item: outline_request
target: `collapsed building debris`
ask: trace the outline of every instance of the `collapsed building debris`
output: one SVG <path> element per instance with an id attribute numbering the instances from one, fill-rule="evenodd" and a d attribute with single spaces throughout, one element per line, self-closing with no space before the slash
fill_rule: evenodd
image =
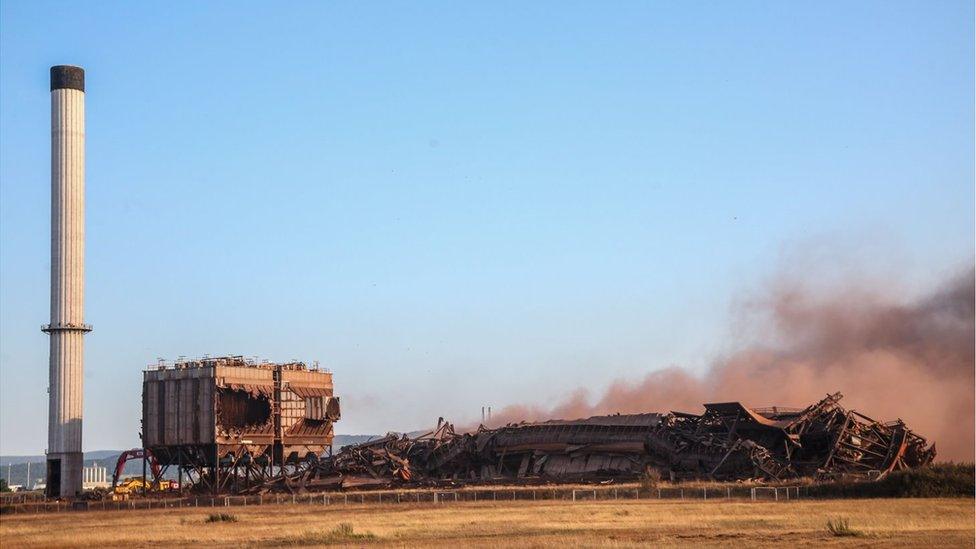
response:
<path id="1" fill-rule="evenodd" d="M 639 476 L 647 464 L 644 443 L 649 429 L 660 422 L 660 414 L 638 414 L 593 417 L 589 419 L 570 421 L 557 420 L 539 423 L 509 425 L 498 429 L 479 428 L 476 433 L 456 433 L 451 424 L 440 420 L 435 430 L 414 438 L 393 433 L 374 441 L 342 448 L 339 452 L 308 470 L 302 486 L 306 489 L 324 489 L 371 487 L 405 484 L 416 485 L 450 483 L 500 482 L 565 479 L 598 480 L 620 476 Z"/>
<path id="2" fill-rule="evenodd" d="M 925 465 L 933 461 L 936 448 L 899 421 L 881 423 L 838 404 L 843 395 L 837 392 L 804 409 L 780 408 L 750 409 L 737 402 L 706 404 L 702 415 L 679 412 L 602 416 L 579 420 L 513 424 L 496 429 L 481 427 L 474 433 L 456 433 L 451 424 L 440 420 L 436 430 L 414 437 L 392 433 L 374 441 L 346 447 L 286 480 L 289 490 L 321 490 L 453 483 L 578 482 L 636 479 L 652 470 L 669 479 L 756 480 L 774 481 L 802 477 L 829 479 L 845 476 L 878 479 L 895 470 Z M 260 490 L 277 487 L 275 482 L 261 486 Z"/>
<path id="3" fill-rule="evenodd" d="M 602 482 L 637 479 L 649 474 L 672 480 L 699 479 L 723 481 L 748 480 L 779 481 L 805 477 L 825 480 L 851 476 L 877 480 L 892 471 L 925 465 L 935 460 L 935 446 L 907 428 L 901 420 L 883 423 L 839 405 L 842 395 L 837 392 L 806 408 L 748 408 L 738 402 L 705 404 L 702 415 L 679 412 L 600 416 L 583 419 L 511 424 L 498 428 L 479 427 L 475 432 L 456 432 L 452 424 L 439 419 L 436 429 L 418 436 L 391 433 L 375 440 L 329 452 L 333 422 L 339 419 L 338 400 L 333 394 L 331 374 L 296 364 L 251 363 L 240 357 L 224 357 L 151 368 L 145 372 L 143 428 L 144 447 L 158 459 L 163 471 L 171 465 L 197 490 L 211 492 L 258 493 L 276 489 L 295 492 L 384 487 L 492 483 Z M 153 471 L 154 482 L 160 481 L 161 473 Z"/>
<path id="4" fill-rule="evenodd" d="M 770 480 L 799 477 L 832 478 L 847 475 L 855 475 L 879 478 L 893 470 L 929 464 L 935 457 L 935 445 L 928 446 L 925 439 L 909 430 L 901 420 L 883 424 L 853 410 L 846 410 L 838 404 L 843 395 L 835 393 L 804 409 L 775 408 L 749 409 L 738 403 L 705 404 L 705 413 L 699 416 L 673 412 L 662 417 L 661 423 L 649 432 L 646 449 L 657 465 L 679 475 L 731 480 L 755 477 Z"/>

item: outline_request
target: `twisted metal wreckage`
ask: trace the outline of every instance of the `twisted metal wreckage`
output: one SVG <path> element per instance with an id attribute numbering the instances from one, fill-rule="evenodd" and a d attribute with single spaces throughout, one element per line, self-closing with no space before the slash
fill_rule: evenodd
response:
<path id="1" fill-rule="evenodd" d="M 901 420 L 882 423 L 837 404 L 843 396 L 837 392 L 804 409 L 774 407 L 750 409 L 737 402 L 706 404 L 702 415 L 677 412 L 600 416 L 579 420 L 513 424 L 495 429 L 479 428 L 475 433 L 457 433 L 451 424 L 441 420 L 434 431 L 415 437 L 393 433 L 373 441 L 345 447 L 330 456 L 246 490 L 252 492 L 272 490 L 309 491 L 377 487 L 479 483 L 584 482 L 635 479 L 652 470 L 669 479 L 758 480 L 773 481 L 802 477 L 833 479 L 845 477 L 880 478 L 894 470 L 918 467 L 932 462 L 936 454 L 935 446 L 907 428 Z"/>

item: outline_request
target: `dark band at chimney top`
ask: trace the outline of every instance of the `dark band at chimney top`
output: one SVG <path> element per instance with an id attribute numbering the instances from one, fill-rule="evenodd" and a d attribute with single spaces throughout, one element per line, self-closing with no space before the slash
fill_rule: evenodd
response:
<path id="1" fill-rule="evenodd" d="M 52 66 L 50 70 L 51 84 L 51 91 L 58 89 L 74 89 L 85 92 L 85 76 L 84 69 L 75 66 L 65 65 L 59 65 L 57 66 Z"/>

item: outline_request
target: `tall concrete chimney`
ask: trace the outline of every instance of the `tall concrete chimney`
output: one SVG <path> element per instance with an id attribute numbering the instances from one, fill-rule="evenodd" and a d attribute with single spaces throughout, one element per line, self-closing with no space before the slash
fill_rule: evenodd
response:
<path id="1" fill-rule="evenodd" d="M 73 66 L 55 66 L 50 68 L 52 109 L 51 188 L 51 295 L 50 324 L 42 328 L 50 337 L 49 384 L 49 423 L 46 479 L 48 495 L 52 497 L 70 497 L 81 493 L 83 476 L 82 431 L 83 389 L 83 335 L 92 328 L 84 323 L 83 307 L 84 303 L 85 189 L 85 156 L 84 69 Z"/>

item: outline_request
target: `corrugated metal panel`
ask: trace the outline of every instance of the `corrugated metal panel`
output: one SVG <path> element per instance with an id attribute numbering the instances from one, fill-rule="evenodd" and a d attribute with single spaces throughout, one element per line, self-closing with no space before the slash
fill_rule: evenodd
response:
<path id="1" fill-rule="evenodd" d="M 227 386 L 228 384 L 259 385 L 274 386 L 273 370 L 269 368 L 218 366 L 215 373 L 219 386 Z"/>
<path id="2" fill-rule="evenodd" d="M 324 421 L 319 421 L 302 419 L 297 422 L 286 432 L 286 436 L 293 437 L 322 437 L 331 435 L 333 430 L 332 422 Z"/>
<path id="3" fill-rule="evenodd" d="M 214 403 L 213 402 L 215 389 L 214 384 L 209 380 L 201 380 L 200 388 L 197 405 L 200 428 L 198 439 L 200 443 L 213 440 L 215 435 Z"/>
<path id="4" fill-rule="evenodd" d="M 149 371 L 145 373 L 143 429 L 144 442 L 145 446 L 160 446 L 182 444 L 205 444 L 213 442 L 213 389 L 212 368 L 197 368 L 193 369 Z"/>
<path id="5" fill-rule="evenodd" d="M 177 411 L 175 397 L 175 387 L 178 381 L 173 379 L 168 379 L 163 382 L 163 403 L 164 423 L 163 440 L 164 444 L 176 444 L 176 425 Z"/>
<path id="6" fill-rule="evenodd" d="M 332 392 L 332 388 L 300 386 L 289 385 L 288 389 L 292 392 L 301 397 L 305 398 L 325 396 L 331 396 Z"/>
<path id="7" fill-rule="evenodd" d="M 159 439 L 156 419 L 158 416 L 158 408 L 155 391 L 155 382 L 148 381 L 144 381 L 143 388 L 143 441 L 144 445 L 149 446 L 158 444 Z"/>

